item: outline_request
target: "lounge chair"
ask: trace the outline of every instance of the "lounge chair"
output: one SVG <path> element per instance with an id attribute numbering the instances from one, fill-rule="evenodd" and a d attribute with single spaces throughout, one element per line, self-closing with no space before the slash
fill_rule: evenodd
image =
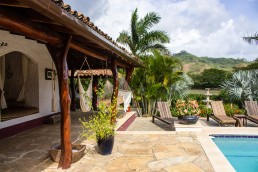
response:
<path id="1" fill-rule="evenodd" d="M 211 116 L 208 115 L 207 117 L 207 121 L 209 121 L 209 117 L 210 117 L 213 119 L 221 125 L 225 126 L 228 125 L 235 125 L 236 127 L 236 122 L 237 122 L 236 120 L 232 118 L 227 116 L 223 105 L 222 101 L 212 101 L 211 104 L 212 109 L 213 113 Z"/>
<path id="2" fill-rule="evenodd" d="M 258 124 L 258 108 L 257 101 L 245 101 L 245 107 L 247 112 L 247 116 L 246 118 L 251 121 L 257 124 Z"/>
<path id="3" fill-rule="evenodd" d="M 156 118 L 165 123 L 169 125 L 171 130 L 175 130 L 174 125 L 174 119 L 172 117 L 170 109 L 170 106 L 168 102 L 157 102 L 157 109 L 156 113 L 152 116 L 152 121 L 154 124 L 154 119 Z M 157 116 L 157 113 L 158 111 L 160 116 Z"/>

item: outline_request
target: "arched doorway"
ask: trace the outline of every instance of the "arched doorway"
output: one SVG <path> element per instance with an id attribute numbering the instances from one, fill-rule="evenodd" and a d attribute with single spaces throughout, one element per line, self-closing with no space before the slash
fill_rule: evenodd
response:
<path id="1" fill-rule="evenodd" d="M 15 51 L 0 57 L 0 62 L 2 69 L 0 72 L 1 80 L 0 85 L 0 89 L 3 94 L 1 94 L 1 121 L 5 121 L 26 116 L 34 114 L 39 112 L 39 93 L 38 70 L 38 64 L 22 53 Z"/>

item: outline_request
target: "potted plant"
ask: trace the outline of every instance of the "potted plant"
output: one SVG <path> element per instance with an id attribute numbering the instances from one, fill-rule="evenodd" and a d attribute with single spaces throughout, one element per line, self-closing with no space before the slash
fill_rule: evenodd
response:
<path id="1" fill-rule="evenodd" d="M 198 117 L 201 111 L 200 110 L 198 104 L 196 100 L 177 100 L 176 105 L 177 113 L 179 121 L 179 123 L 184 124 L 194 124 L 198 121 Z"/>
<path id="2" fill-rule="evenodd" d="M 115 124 L 111 121 L 113 116 L 117 114 L 116 106 L 115 101 L 116 103 L 116 97 L 111 103 L 111 105 L 108 104 L 101 101 L 98 102 L 98 110 L 88 121 L 84 119 L 79 119 L 82 124 L 83 132 L 82 130 L 81 136 L 90 139 L 96 140 L 99 148 L 100 153 L 103 155 L 107 155 L 112 153 L 113 146 L 114 142 L 115 126 Z M 96 92 L 101 99 L 103 96 L 102 97 L 104 90 L 100 89 Z"/>

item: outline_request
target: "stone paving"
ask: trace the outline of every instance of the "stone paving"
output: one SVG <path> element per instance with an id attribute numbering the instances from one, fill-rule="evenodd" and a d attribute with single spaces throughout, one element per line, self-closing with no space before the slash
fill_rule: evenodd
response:
<path id="1" fill-rule="evenodd" d="M 139 117 L 128 127 L 127 131 L 168 131 L 170 130 L 169 125 L 168 125 L 165 123 L 159 120 L 155 119 L 154 123 L 152 123 L 152 118 L 150 117 Z"/>
<path id="2" fill-rule="evenodd" d="M 140 171 L 144 172 L 153 171 L 169 171 L 202 172 L 202 171 L 209 172 L 214 171 L 197 139 L 194 133 L 178 133 L 174 132 L 170 134 L 117 134 L 115 137 L 115 143 L 113 151 L 111 155 L 105 156 L 99 155 L 93 142 L 85 141 L 82 143 L 87 145 L 85 156 L 78 162 L 73 164 L 71 168 L 66 171 L 80 171 L 99 172 L 110 171 L 119 172 Z M 47 161 L 39 166 L 38 169 L 45 169 L 44 172 L 60 171 L 57 168 L 57 164 L 50 161 Z"/>
<path id="3" fill-rule="evenodd" d="M 191 172 L 198 171 L 214 171 L 198 140 L 197 141 L 195 133 L 185 132 L 166 131 L 165 135 L 163 130 L 167 130 L 163 123 L 156 122 L 153 124 L 150 119 L 146 118 L 143 121 L 142 118 L 137 119 L 129 129 L 136 133 L 132 134 L 128 132 L 118 132 L 115 137 L 115 143 L 113 153 L 108 156 L 103 156 L 98 153 L 95 142 L 91 142 L 86 140 L 78 140 L 81 128 L 78 118 L 86 115 L 82 113 L 77 113 L 72 115 L 72 141 L 76 141 L 87 146 L 85 154 L 81 160 L 73 164 L 71 168 L 64 171 L 79 172 L 84 171 L 97 172 L 112 171 L 110 172 L 137 171 L 187 171 Z M 48 153 L 48 148 L 53 144 L 59 142 L 60 134 L 60 124 L 53 125 L 43 125 L 28 131 L 24 132 L 12 137 L 0 141 L 0 172 L 17 171 L 31 172 L 44 171 L 48 172 L 57 171 L 62 171 L 61 169 L 57 169 L 57 164 L 50 159 Z M 142 131 L 151 131 L 147 134 Z"/>

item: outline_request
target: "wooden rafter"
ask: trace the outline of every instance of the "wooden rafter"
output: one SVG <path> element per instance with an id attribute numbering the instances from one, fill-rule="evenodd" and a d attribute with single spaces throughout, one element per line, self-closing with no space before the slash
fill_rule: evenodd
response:
<path id="1" fill-rule="evenodd" d="M 6 6 L 15 7 L 24 8 L 28 8 L 28 6 L 24 5 L 24 4 L 17 0 L 0 0 L 0 6 Z"/>
<path id="2" fill-rule="evenodd" d="M 11 11 L 4 9 L 0 6 L 0 19 L 1 17 L 0 24 L 3 28 L 4 27 L 9 30 L 28 37 L 32 39 L 34 39 L 43 43 L 47 43 L 51 45 L 54 45 L 59 47 L 63 46 L 63 40 L 62 36 L 58 33 L 46 27 L 46 26 L 35 23 L 33 23 L 20 16 L 14 15 Z M 70 48 L 74 49 L 78 51 L 86 54 L 93 57 L 97 58 L 101 60 L 106 60 L 107 57 L 106 57 L 102 54 L 91 49 L 81 44 L 80 45 L 74 41 L 70 44 Z M 122 67 L 129 67 L 127 66 L 129 65 L 122 62 L 117 62 L 118 65 Z"/>

